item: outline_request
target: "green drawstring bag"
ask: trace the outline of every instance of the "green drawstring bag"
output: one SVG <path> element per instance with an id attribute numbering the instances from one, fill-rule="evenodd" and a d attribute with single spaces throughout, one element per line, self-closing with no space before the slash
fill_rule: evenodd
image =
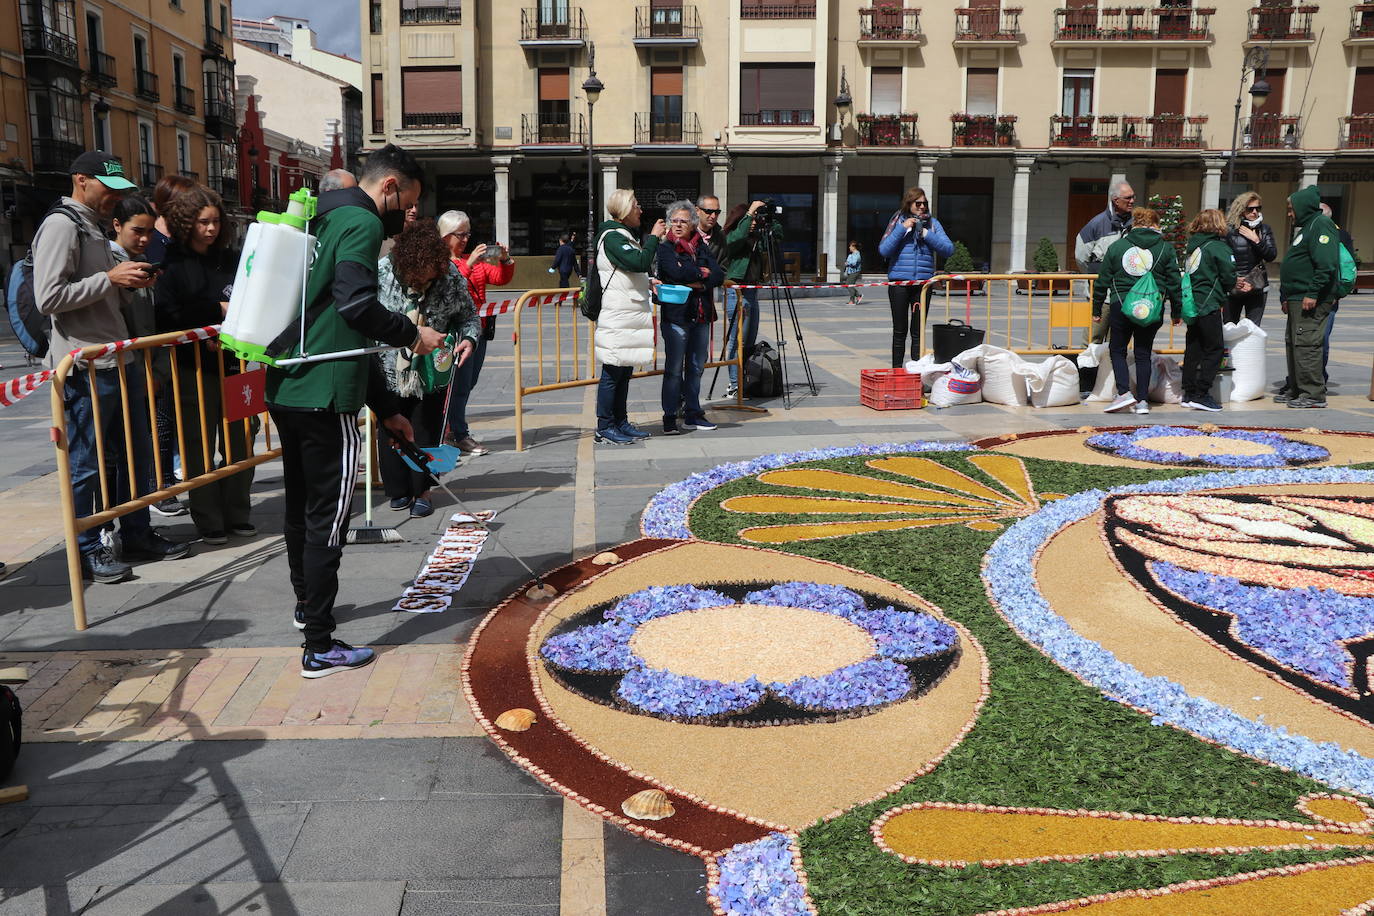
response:
<path id="1" fill-rule="evenodd" d="M 1187 324 L 1193 324 L 1197 317 L 1197 311 L 1190 274 L 1186 269 L 1181 276 L 1181 306 L 1182 320 Z"/>
<path id="2" fill-rule="evenodd" d="M 454 366 L 454 334 L 449 334 L 444 339 L 443 343 L 428 354 L 412 357 L 411 368 L 419 377 L 423 389 L 426 394 L 442 389 L 449 384 Z"/>
<path id="3" fill-rule="evenodd" d="M 1131 248 L 1123 258 L 1123 263 L 1130 261 L 1143 264 L 1145 272 L 1136 280 L 1121 304 L 1123 312 L 1130 321 L 1141 326 L 1149 326 L 1162 321 L 1163 297 L 1153 276 L 1153 255 L 1147 249 Z"/>

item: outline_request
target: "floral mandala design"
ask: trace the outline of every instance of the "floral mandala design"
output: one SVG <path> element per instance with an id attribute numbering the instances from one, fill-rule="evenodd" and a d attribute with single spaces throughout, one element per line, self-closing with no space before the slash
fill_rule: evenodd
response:
<path id="1" fill-rule="evenodd" d="M 791 582 L 769 586 L 719 586 L 739 595 L 688 585 L 651 587 L 622 598 L 603 612 L 601 622 L 585 623 L 586 614 L 546 639 L 539 652 L 548 670 L 568 688 L 592 700 L 660 718 L 703 724 L 736 725 L 775 725 L 864 715 L 928 691 L 958 659 L 958 636 L 953 627 L 924 612 L 886 606 L 872 607 L 865 597 L 842 586 Z M 719 680 L 650 664 L 666 656 L 648 651 L 642 638 L 665 625 L 677 629 L 679 650 L 687 646 L 685 667 L 716 662 L 720 654 L 768 657 L 767 641 L 781 643 L 793 652 L 789 663 L 804 669 L 829 647 L 837 630 L 864 647 L 826 670 L 789 677 L 750 675 Z M 731 626 L 747 627 L 778 613 L 790 616 L 793 633 L 764 630 L 778 639 L 756 639 L 753 646 L 735 636 Z M 702 645 L 703 633 L 721 634 L 721 629 L 693 630 L 724 623 L 726 638 Z"/>
<path id="2" fill-rule="evenodd" d="M 1104 432 L 1088 438 L 1084 443 L 1094 450 L 1131 460 L 1172 465 L 1187 465 L 1226 468 L 1280 468 L 1307 464 L 1329 458 L 1331 453 L 1324 447 L 1296 440 L 1276 432 L 1232 429 L 1199 429 L 1187 427 L 1151 426 L 1128 432 Z"/>
<path id="3" fill-rule="evenodd" d="M 763 472 L 755 479 L 770 486 L 823 492 L 836 495 L 795 495 L 784 492 L 734 496 L 720 504 L 726 511 L 744 514 L 782 514 L 806 516 L 890 515 L 897 518 L 804 522 L 741 529 L 738 536 L 745 542 L 775 544 L 915 528 L 961 525 L 980 531 L 1000 531 L 1003 520 L 1022 518 L 1040 510 L 1043 501 L 1062 499 L 1062 494 L 1036 494 L 1023 461 L 1010 455 L 975 454 L 964 459 L 996 485 L 991 486 L 948 465 L 926 457 L 890 456 L 866 461 L 866 467 L 907 479 L 901 482 L 884 477 L 819 468 L 788 468 Z"/>

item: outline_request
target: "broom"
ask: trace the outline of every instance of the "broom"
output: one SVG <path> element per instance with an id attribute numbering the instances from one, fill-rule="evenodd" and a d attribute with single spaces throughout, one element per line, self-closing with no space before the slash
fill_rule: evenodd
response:
<path id="1" fill-rule="evenodd" d="M 346 533 L 345 544 L 376 544 L 405 542 L 405 539 L 395 527 L 375 526 L 372 519 L 373 439 L 372 410 L 367 410 L 365 416 L 366 443 L 365 474 L 365 525 L 361 527 L 352 527 Z"/>

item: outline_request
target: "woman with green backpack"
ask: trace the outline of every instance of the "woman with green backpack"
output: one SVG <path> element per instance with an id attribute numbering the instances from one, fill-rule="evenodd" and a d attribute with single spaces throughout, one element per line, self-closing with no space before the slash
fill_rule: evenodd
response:
<path id="1" fill-rule="evenodd" d="M 1173 324 L 1180 324 L 1181 286 L 1177 258 L 1172 244 L 1161 233 L 1158 214 L 1154 209 L 1136 208 L 1132 212 L 1132 228 L 1120 239 L 1109 247 L 1100 268 L 1093 299 L 1093 323 L 1102 322 L 1104 305 L 1110 305 L 1106 319 L 1110 332 L 1109 350 L 1117 389 L 1117 398 L 1106 408 L 1106 413 L 1132 409 L 1135 414 L 1149 414 L 1148 393 L 1150 383 L 1153 340 L 1162 323 L 1164 297 L 1169 299 Z M 1134 345 L 1135 376 L 1136 390 L 1132 394 L 1126 354 L 1128 345 Z"/>
<path id="2" fill-rule="evenodd" d="M 411 317 L 418 327 L 428 326 L 448 336 L 446 345 L 420 357 L 407 350 L 384 352 L 382 361 L 389 389 L 401 399 L 401 414 L 411 422 L 416 446 L 427 447 L 440 444 L 444 428 L 445 403 L 453 370 L 471 356 L 481 329 L 466 280 L 449 259 L 449 251 L 433 220 L 421 219 L 409 224 L 396 239 L 392 250 L 378 262 L 378 299 L 388 309 Z M 391 445 L 389 433 L 383 427 L 378 448 L 381 476 L 392 510 L 410 510 L 410 517 L 423 518 L 433 513 L 427 476 L 411 470 Z"/>
<path id="3" fill-rule="evenodd" d="M 1225 349 L 1223 333 L 1224 307 L 1230 302 L 1232 293 L 1248 293 L 1252 287 L 1244 278 L 1238 281 L 1236 260 L 1231 245 L 1227 240 L 1228 228 L 1225 215 L 1218 209 L 1207 209 L 1198 213 L 1190 223 L 1185 259 L 1183 319 L 1188 325 L 1182 371 L 1183 407 L 1214 412 L 1222 410 L 1221 406 L 1210 394 Z"/>

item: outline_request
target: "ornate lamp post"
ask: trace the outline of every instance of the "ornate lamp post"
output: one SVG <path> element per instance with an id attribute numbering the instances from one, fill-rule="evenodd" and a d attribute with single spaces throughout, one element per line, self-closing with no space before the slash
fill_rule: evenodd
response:
<path id="1" fill-rule="evenodd" d="M 587 232 L 586 236 L 587 258 L 587 271 L 596 270 L 595 257 L 596 208 L 595 199 L 594 149 L 594 106 L 604 88 L 603 84 L 596 75 L 594 43 L 589 43 L 589 75 L 582 85 L 588 106 L 587 167 Z"/>
<path id="2" fill-rule="evenodd" d="M 843 126 L 852 107 L 852 99 L 845 69 L 842 65 L 839 93 L 833 101 L 837 113 L 836 138 L 843 146 Z"/>
<path id="3" fill-rule="evenodd" d="M 1241 77 L 1236 101 L 1230 157 L 1228 164 L 1226 181 L 1229 188 L 1234 182 L 1235 161 L 1237 155 L 1239 132 L 1239 123 L 1245 90 L 1246 79 L 1252 75 L 1256 76 L 1249 90 L 1249 94 L 1252 98 L 1252 108 L 1261 105 L 1271 92 L 1271 88 L 1265 77 L 1269 53 L 1265 47 L 1255 46 L 1248 49 L 1243 61 Z"/>

